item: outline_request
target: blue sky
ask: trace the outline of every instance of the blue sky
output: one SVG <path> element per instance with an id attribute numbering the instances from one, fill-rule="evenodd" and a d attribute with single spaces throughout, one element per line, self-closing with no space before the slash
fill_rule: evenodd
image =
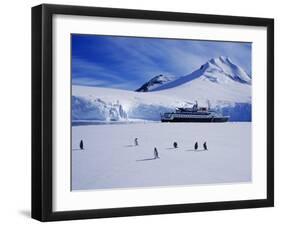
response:
<path id="1" fill-rule="evenodd" d="M 239 42 L 223 42 L 209 41 L 189 40 L 145 38 L 93 35 L 84 35 L 72 34 L 72 84 L 105 87 L 134 90 L 153 77 L 160 74 L 178 76 L 184 76 L 199 68 L 203 64 L 212 58 L 223 56 L 228 56 L 235 63 L 242 67 L 247 73 L 251 75 L 251 44 Z"/>

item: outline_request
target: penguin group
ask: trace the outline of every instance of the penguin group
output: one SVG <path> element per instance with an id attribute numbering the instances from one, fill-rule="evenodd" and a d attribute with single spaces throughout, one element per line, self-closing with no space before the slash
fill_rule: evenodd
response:
<path id="1" fill-rule="evenodd" d="M 203 146 L 204 150 L 208 150 L 207 145 L 206 141 L 205 143 L 204 141 Z M 194 150 L 198 150 L 198 142 L 196 142 L 194 146 Z"/>
<path id="2" fill-rule="evenodd" d="M 156 159 L 160 158 L 159 155 L 158 151 L 156 147 L 154 147 L 154 159 Z M 79 146 L 80 148 L 80 150 L 84 150 L 84 144 L 83 140 L 80 140 Z M 178 148 L 178 144 L 175 140 L 175 142 L 173 142 L 173 146 L 175 150 L 176 149 Z M 194 145 L 194 149 L 195 151 L 198 150 L 198 142 L 196 141 Z M 139 146 L 138 138 L 135 138 L 134 141 L 135 146 Z M 203 145 L 204 150 L 208 150 L 207 146 L 207 142 L 204 142 Z"/>

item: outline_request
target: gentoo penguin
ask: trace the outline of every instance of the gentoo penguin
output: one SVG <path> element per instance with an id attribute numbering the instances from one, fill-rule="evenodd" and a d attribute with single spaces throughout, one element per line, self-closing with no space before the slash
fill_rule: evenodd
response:
<path id="1" fill-rule="evenodd" d="M 198 142 L 196 142 L 194 146 L 194 149 L 197 150 L 198 148 Z"/>

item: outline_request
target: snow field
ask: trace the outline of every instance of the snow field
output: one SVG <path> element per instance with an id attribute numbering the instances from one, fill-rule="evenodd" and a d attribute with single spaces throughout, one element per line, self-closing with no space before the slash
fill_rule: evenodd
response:
<path id="1" fill-rule="evenodd" d="M 202 184 L 249 182 L 251 181 L 251 123 L 243 123 L 146 123 L 111 125 L 100 125 L 78 126 L 72 127 L 72 190 L 101 189 L 164 186 L 172 186 Z M 156 146 L 159 153 L 160 159 L 153 160 L 153 150 Z M 85 150 L 79 150 L 79 142 L 83 138 Z M 202 144 L 207 141 L 209 151 L 203 151 Z M 199 143 L 199 151 L 194 151 L 194 145 L 196 141 Z M 139 146 L 134 146 L 134 139 L 138 138 Z M 178 148 L 174 150 L 173 143 L 175 140 L 178 144 Z"/>

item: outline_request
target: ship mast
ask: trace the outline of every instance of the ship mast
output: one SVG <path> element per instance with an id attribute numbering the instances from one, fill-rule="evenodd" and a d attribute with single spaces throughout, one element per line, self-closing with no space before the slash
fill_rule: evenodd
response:
<path id="1" fill-rule="evenodd" d="M 207 100 L 208 111 L 212 110 L 211 109 L 211 105 L 209 100 Z"/>

